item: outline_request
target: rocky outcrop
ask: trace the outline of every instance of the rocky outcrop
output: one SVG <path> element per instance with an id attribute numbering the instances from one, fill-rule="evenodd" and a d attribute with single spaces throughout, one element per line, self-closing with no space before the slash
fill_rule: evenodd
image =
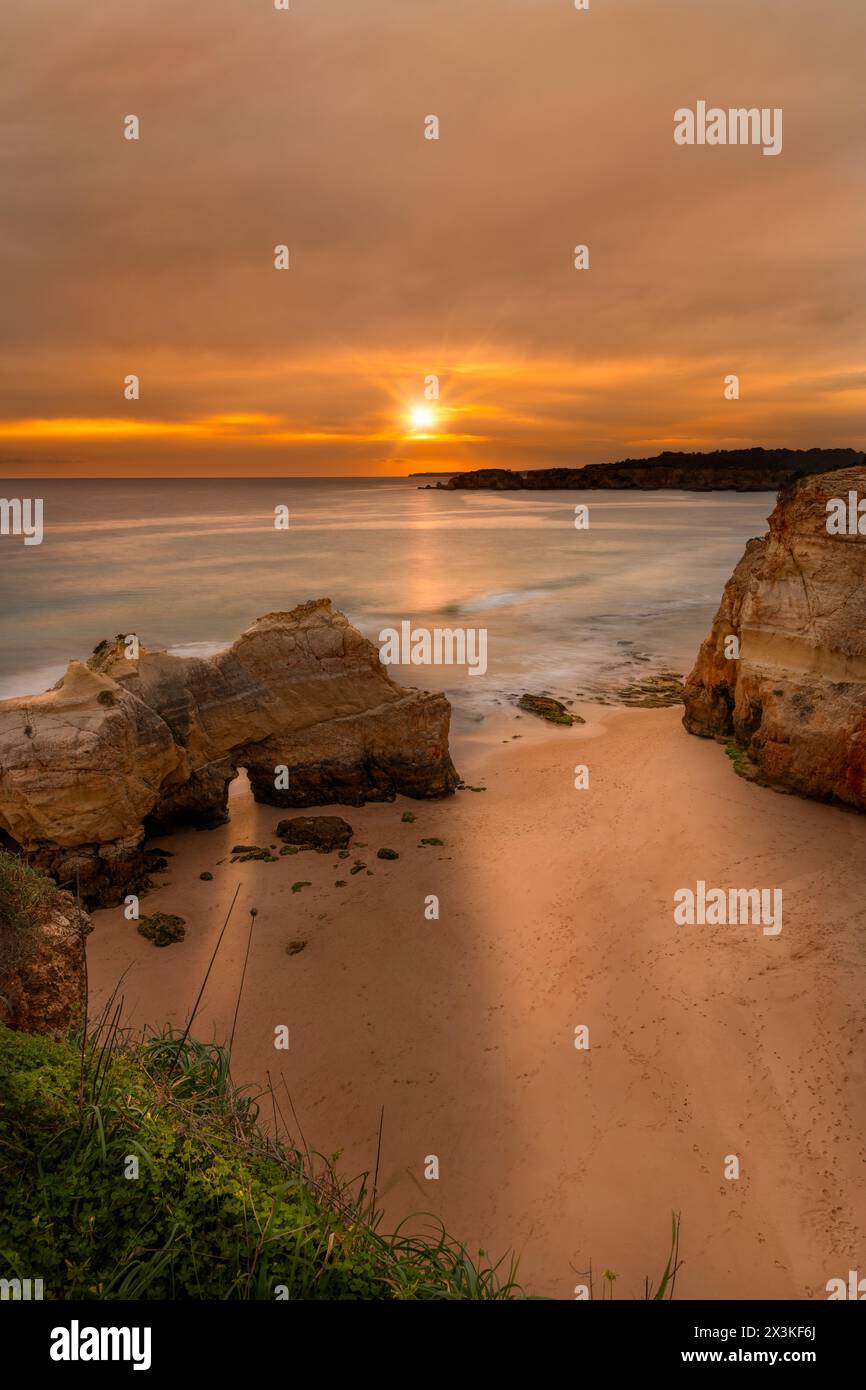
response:
<path id="1" fill-rule="evenodd" d="M 836 535 L 828 525 L 828 503 L 866 497 L 866 467 L 797 480 L 781 490 L 765 539 L 750 541 L 725 591 L 711 631 L 686 682 L 684 726 L 694 734 L 733 741 L 733 759 L 739 771 L 776 788 L 866 809 L 866 537 L 856 529 Z M 739 642 L 739 657 L 732 656 L 731 637 Z"/>
<path id="2" fill-rule="evenodd" d="M 562 702 L 550 696 L 525 693 L 518 700 L 518 708 L 538 716 L 547 722 L 570 727 L 575 723 L 584 723 L 583 718 L 568 711 Z"/>
<path id="3" fill-rule="evenodd" d="M 61 886 L 81 891 L 90 901 L 117 900 L 124 890 L 136 891 L 145 885 L 142 821 L 162 791 L 189 777 L 187 759 L 163 720 L 153 710 L 107 676 L 73 660 L 61 681 L 45 694 L 0 702 L 0 828 L 28 852 L 29 859 L 50 873 Z"/>
<path id="4" fill-rule="evenodd" d="M 92 928 L 89 916 L 79 908 L 69 893 L 53 892 L 49 901 L 27 926 L 28 942 L 11 950 L 7 934 L 9 929 L 0 904 L 0 934 L 3 938 L 0 951 L 0 1021 L 12 1029 L 41 1034 L 58 1039 L 82 1021 L 85 999 L 85 938 Z"/>
<path id="5" fill-rule="evenodd" d="M 353 833 L 352 826 L 341 817 L 321 816 L 319 817 L 297 817 L 285 819 L 278 823 L 275 834 L 286 844 L 325 853 L 347 849 Z"/>
<path id="6" fill-rule="evenodd" d="M 446 483 L 438 482 L 435 487 L 442 490 L 473 490 L 486 489 L 514 491 L 523 489 L 531 485 L 526 480 L 527 474 L 506 469 L 493 468 L 466 471 L 452 475 Z"/>
<path id="7" fill-rule="evenodd" d="M 148 885 L 144 833 L 163 833 L 180 822 L 206 828 L 226 819 L 229 786 L 239 767 L 247 769 L 256 800 L 282 807 L 392 799 L 398 793 L 420 798 L 448 794 L 458 783 L 448 750 L 450 706 L 445 696 L 400 688 L 380 663 L 378 651 L 325 599 L 259 618 L 233 645 L 209 658 L 183 657 L 142 649 L 133 660 L 123 639 L 100 643 L 87 666 L 74 661 L 61 682 L 45 695 L 0 703 L 0 828 L 60 880 L 78 888 L 86 902 L 107 905 Z"/>
<path id="8" fill-rule="evenodd" d="M 618 702 L 633 708 L 652 708 L 667 707 L 683 703 L 684 685 L 680 676 L 674 671 L 665 670 L 660 672 L 639 677 L 626 683 L 615 691 L 615 697 Z"/>
<path id="9" fill-rule="evenodd" d="M 726 586 L 709 635 L 702 644 L 693 670 L 686 679 L 683 700 L 685 706 L 684 723 L 689 732 L 706 737 L 726 738 L 733 734 L 733 719 L 739 662 L 733 654 L 732 636 L 738 645 L 741 640 L 741 615 L 750 580 L 765 555 L 767 540 L 759 538 L 748 541 L 745 551 Z"/>
<path id="10" fill-rule="evenodd" d="M 837 470 L 863 464 L 864 452 L 850 449 L 814 449 L 804 450 L 751 448 L 746 450 L 721 450 L 702 453 L 664 452 L 652 458 L 588 465 L 577 468 L 536 469 L 527 471 L 500 469 L 474 470 L 454 475 L 448 482 L 435 484 L 441 490 L 467 490 L 490 489 L 500 491 L 533 490 L 681 489 L 695 491 L 733 490 L 738 491 L 773 491 L 799 476 Z"/>

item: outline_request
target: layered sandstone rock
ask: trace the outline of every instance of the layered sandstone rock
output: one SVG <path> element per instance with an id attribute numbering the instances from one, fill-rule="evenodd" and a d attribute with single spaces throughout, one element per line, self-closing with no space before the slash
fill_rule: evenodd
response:
<path id="1" fill-rule="evenodd" d="M 735 761 L 742 772 L 776 788 L 866 809 L 866 535 L 829 533 L 827 503 L 853 493 L 866 498 L 866 467 L 804 478 L 781 489 L 767 538 L 750 542 L 725 591 L 716 619 L 686 685 L 684 726 L 693 734 L 733 740 Z M 726 641 L 732 636 L 739 639 L 739 660 L 725 655 Z"/>
<path id="2" fill-rule="evenodd" d="M 283 807 L 390 799 L 399 793 L 419 798 L 452 792 L 458 780 L 447 749 L 450 707 L 446 697 L 398 687 L 381 665 L 377 651 L 326 599 L 260 618 L 230 647 L 207 659 L 141 651 L 130 660 L 123 639 L 101 643 L 86 667 L 74 661 L 58 687 L 42 696 L 0 703 L 0 827 L 62 882 L 78 887 L 87 901 L 108 904 L 147 885 L 147 863 L 142 848 L 145 831 L 162 833 L 179 822 L 208 827 L 226 819 L 228 788 L 239 767 L 247 768 L 256 800 Z"/>
<path id="3" fill-rule="evenodd" d="M 167 725 L 154 711 L 109 678 L 74 660 L 60 682 L 48 693 L 0 702 L 0 828 L 29 854 L 30 860 L 50 873 L 61 886 L 81 891 L 89 901 L 117 901 L 125 889 L 134 891 L 146 885 L 142 847 L 144 818 L 162 791 L 185 780 L 189 775 L 187 755 L 175 742 Z"/>

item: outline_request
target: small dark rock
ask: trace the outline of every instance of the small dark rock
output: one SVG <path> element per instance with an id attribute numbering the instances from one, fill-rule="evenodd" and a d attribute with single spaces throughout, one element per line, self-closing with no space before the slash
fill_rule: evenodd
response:
<path id="1" fill-rule="evenodd" d="M 276 826 L 276 832 L 280 839 L 288 844 L 302 848 L 310 848 L 322 853 L 326 853 L 347 848 L 353 832 L 350 824 L 340 817 L 330 816 L 320 816 L 306 817 L 301 816 L 283 820 Z"/>

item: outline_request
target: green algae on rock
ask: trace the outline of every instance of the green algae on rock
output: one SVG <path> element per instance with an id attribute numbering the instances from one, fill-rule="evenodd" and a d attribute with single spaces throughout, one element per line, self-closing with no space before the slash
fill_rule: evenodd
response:
<path id="1" fill-rule="evenodd" d="M 551 723 L 570 727 L 573 723 L 581 723 L 586 722 L 578 715 L 572 715 L 561 702 L 549 696 L 525 693 L 518 701 L 518 707 L 542 718 Z"/>
<path id="2" fill-rule="evenodd" d="M 138 924 L 138 932 L 158 947 L 164 947 L 175 942 L 182 941 L 185 936 L 185 919 L 173 914 L 156 913 L 146 917 L 141 918 Z"/>

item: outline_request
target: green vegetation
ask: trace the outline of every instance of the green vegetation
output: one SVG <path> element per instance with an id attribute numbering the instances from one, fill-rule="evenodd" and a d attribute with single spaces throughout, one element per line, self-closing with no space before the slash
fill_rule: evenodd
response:
<path id="1" fill-rule="evenodd" d="M 41 926 L 50 908 L 57 891 L 53 882 L 46 876 L 30 866 L 16 854 L 0 850 L 0 968 L 11 968 L 26 960 L 35 950 L 39 942 Z"/>
<path id="2" fill-rule="evenodd" d="M 380 848 L 377 852 L 377 858 L 385 860 L 397 860 L 399 857 L 399 853 L 389 848 Z"/>
<path id="3" fill-rule="evenodd" d="M 725 752 L 731 761 L 734 770 L 740 777 L 744 775 L 749 762 L 747 750 L 734 742 L 733 741 L 726 743 Z"/>
<path id="4" fill-rule="evenodd" d="M 185 919 L 173 914 L 155 913 L 150 916 L 141 918 L 138 924 L 138 930 L 141 935 L 148 939 L 157 947 L 163 947 L 183 940 L 185 936 Z"/>
<path id="5" fill-rule="evenodd" d="M 349 1186 L 338 1181 L 333 1165 L 268 1136 L 258 1127 L 258 1101 L 230 1082 L 228 1049 L 168 1033 L 122 1044 L 115 1030 L 101 1027 L 84 1048 L 72 1042 L 57 1043 L 0 1028 L 0 1260 L 4 1277 L 42 1277 L 47 1298 L 79 1299 L 498 1299 L 522 1297 L 512 1261 L 491 1265 L 439 1231 L 430 1237 L 403 1234 L 383 1235 L 366 1177 Z M 268 1114 L 282 1111 L 275 1092 L 266 1101 Z M 127 1177 L 133 1157 L 138 1159 L 139 1177 Z"/>
<path id="6" fill-rule="evenodd" d="M 671 1216 L 671 1240 L 668 1258 L 657 1288 L 654 1289 L 652 1283 L 648 1277 L 644 1280 L 644 1301 L 669 1301 L 673 1299 L 677 1274 L 682 1265 L 679 1255 L 679 1244 L 681 1219 L 679 1213 L 673 1212 Z M 605 1269 L 600 1276 L 602 1281 L 600 1287 L 602 1301 L 613 1301 L 615 1294 L 615 1284 L 620 1275 L 609 1269 Z M 591 1300 L 595 1298 L 595 1282 L 591 1265 L 582 1277 L 587 1277 L 589 1281 L 585 1287 L 587 1296 Z"/>

